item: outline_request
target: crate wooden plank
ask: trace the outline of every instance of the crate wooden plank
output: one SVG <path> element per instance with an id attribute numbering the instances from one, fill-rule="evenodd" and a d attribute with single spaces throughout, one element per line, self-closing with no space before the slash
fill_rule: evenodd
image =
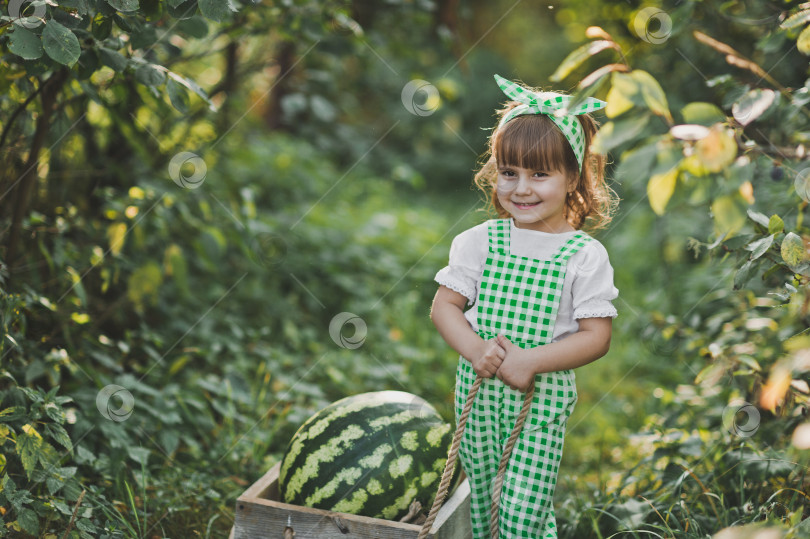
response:
<path id="1" fill-rule="evenodd" d="M 279 502 L 278 485 L 280 462 L 246 490 L 237 500 L 235 520 L 229 539 L 283 538 L 285 529 L 289 522 L 294 530 L 296 539 L 416 539 L 421 528 L 419 525 L 322 510 Z M 440 510 L 428 537 L 435 539 L 468 539 L 472 537 L 469 515 L 469 484 L 465 479 Z"/>

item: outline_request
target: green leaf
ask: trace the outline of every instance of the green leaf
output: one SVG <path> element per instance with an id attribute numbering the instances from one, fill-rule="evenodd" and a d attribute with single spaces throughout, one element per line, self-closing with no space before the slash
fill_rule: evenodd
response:
<path id="1" fill-rule="evenodd" d="M 616 72 L 611 76 L 611 87 L 606 97 L 607 105 L 605 109 L 606 115 L 610 118 L 616 117 L 632 109 L 634 105 L 644 105 L 644 100 L 638 82 L 628 74 Z"/>
<path id="2" fill-rule="evenodd" d="M 726 121 L 726 117 L 720 108 L 710 103 L 702 102 L 693 102 L 686 105 L 681 112 L 685 123 L 693 124 L 697 124 L 709 127 L 717 123 Z"/>
<path id="3" fill-rule="evenodd" d="M 107 66 L 118 72 L 124 72 L 128 64 L 128 59 L 115 50 L 103 47 L 98 47 L 99 55 L 102 63 Z"/>
<path id="4" fill-rule="evenodd" d="M 749 260 L 735 273 L 733 288 L 736 290 L 741 289 L 753 276 L 755 271 L 754 260 Z"/>
<path id="5" fill-rule="evenodd" d="M 783 260 L 791 270 L 798 273 L 806 271 L 807 267 L 807 263 L 810 258 L 804 244 L 802 238 L 793 232 L 789 232 L 782 242 L 780 251 Z"/>
<path id="6" fill-rule="evenodd" d="M 138 0 L 107 0 L 107 3 L 118 11 L 127 12 L 137 11 L 139 7 L 139 3 Z"/>
<path id="7" fill-rule="evenodd" d="M 719 363 L 712 362 L 702 368 L 697 374 L 694 381 L 695 384 L 702 384 L 706 380 L 716 380 L 725 370 L 725 366 Z"/>
<path id="8" fill-rule="evenodd" d="M 607 75 L 613 72 L 628 72 L 628 67 L 624 64 L 613 63 L 601 67 L 589 74 L 581 80 L 578 86 L 579 90 L 583 90 L 590 87 L 594 90 L 588 95 L 592 95 L 596 91 L 595 89 L 601 86 L 601 82 L 607 81 Z M 569 104 L 569 109 L 575 108 L 575 104 Z"/>
<path id="9" fill-rule="evenodd" d="M 651 172 L 652 175 L 661 174 L 670 172 L 672 168 L 679 167 L 683 159 L 683 154 L 680 145 L 669 143 L 665 140 L 661 140 L 656 146 L 657 153 L 656 160 Z"/>
<path id="10" fill-rule="evenodd" d="M 3 409 L 0 413 L 0 422 L 8 422 L 16 420 L 22 418 L 25 414 L 25 406 L 13 406 Z"/>
<path id="11" fill-rule="evenodd" d="M 98 537 L 99 528 L 93 524 L 93 522 L 87 518 L 81 518 L 76 520 L 76 528 L 84 532 L 84 536 L 93 537 Z"/>
<path id="12" fill-rule="evenodd" d="M 78 60 L 81 52 L 81 48 L 77 37 L 72 31 L 53 19 L 49 19 L 42 33 L 42 42 L 45 52 L 55 61 L 61 64 L 70 66 Z"/>
<path id="13" fill-rule="evenodd" d="M 181 247 L 176 244 L 173 244 L 166 248 L 164 255 L 164 265 L 167 275 L 172 276 L 182 296 L 186 298 L 190 297 L 191 293 L 188 282 L 188 269 L 187 262 Z"/>
<path id="14" fill-rule="evenodd" d="M 792 15 L 780 24 L 780 27 L 784 29 L 790 29 L 798 27 L 807 23 L 810 19 L 810 10 L 804 10 L 796 13 Z"/>
<path id="15" fill-rule="evenodd" d="M 655 162 L 658 151 L 656 143 L 652 143 L 624 152 L 621 156 L 615 175 L 616 179 L 620 181 L 636 181 L 640 178 L 644 178 L 649 177 L 651 169 Z"/>
<path id="16" fill-rule="evenodd" d="M 48 489 L 49 494 L 52 495 L 54 494 L 64 486 L 66 480 L 56 477 L 53 476 L 46 478 L 46 485 Z"/>
<path id="17" fill-rule="evenodd" d="M 17 491 L 16 485 L 9 475 L 6 473 L 4 473 L 2 480 L 0 483 L 1 488 L 0 491 L 2 491 L 7 498 L 10 493 Z"/>
<path id="18" fill-rule="evenodd" d="M 150 454 L 150 450 L 146 448 L 140 447 L 128 447 L 127 450 L 129 457 L 133 459 L 136 462 L 145 466 L 147 465 L 148 458 Z"/>
<path id="19" fill-rule="evenodd" d="M 75 476 L 78 467 L 59 467 L 51 473 L 46 480 L 46 484 L 51 495 L 55 494 L 59 490 L 65 485 L 68 480 Z"/>
<path id="20" fill-rule="evenodd" d="M 568 104 L 568 109 L 573 109 L 579 106 L 587 99 L 595 94 L 608 81 L 607 72 L 605 74 L 588 82 L 588 84 L 582 84 L 586 81 L 583 79 L 580 83 L 577 92 L 572 100 Z M 591 73 L 592 76 L 595 73 Z M 591 78 L 589 76 L 585 78 Z"/>
<path id="21" fill-rule="evenodd" d="M 87 296 L 86 291 L 82 283 L 82 277 L 74 268 L 69 266 L 66 269 L 73 283 L 73 290 L 80 301 L 80 307 L 87 307 Z"/>
<path id="22" fill-rule="evenodd" d="M 190 18 L 196 15 L 198 6 L 197 0 L 170 0 L 169 2 L 167 11 L 174 18 L 182 20 Z"/>
<path id="23" fill-rule="evenodd" d="M 55 424 L 48 424 L 44 429 L 46 433 L 50 435 L 50 437 L 64 447 L 69 451 L 73 451 L 73 444 L 67 432 L 61 425 Z"/>
<path id="24" fill-rule="evenodd" d="M 737 192 L 717 198 L 711 205 L 711 210 L 714 221 L 716 235 L 725 234 L 730 237 L 738 231 L 745 225 L 746 219 L 746 211 L 748 204 L 738 192 Z"/>
<path id="25" fill-rule="evenodd" d="M 13 53 L 27 60 L 33 60 L 41 57 L 43 53 L 42 41 L 40 37 L 22 26 L 15 26 L 13 32 L 11 32 L 9 40 L 9 50 Z"/>
<path id="26" fill-rule="evenodd" d="M 197 84 L 193 80 L 185 78 L 169 70 L 168 75 L 169 77 L 193 92 L 207 102 L 212 113 L 216 111 L 216 107 L 210 99 L 205 91 Z"/>
<path id="27" fill-rule="evenodd" d="M 189 99 L 188 94 L 185 88 L 169 77 L 166 84 L 167 93 L 173 106 L 180 112 L 186 114 L 189 109 Z"/>
<path id="28" fill-rule="evenodd" d="M 93 19 L 91 27 L 91 31 L 95 39 L 101 41 L 109 37 L 112 29 L 113 22 L 112 18 L 106 17 L 102 13 L 97 13 Z"/>
<path id="29" fill-rule="evenodd" d="M 561 63 L 555 72 L 550 76 L 550 80 L 554 82 L 559 82 L 571 73 L 575 69 L 581 65 L 585 60 L 598 53 L 609 48 L 619 49 L 615 42 L 605 40 L 597 40 L 585 44 L 579 47 L 569 54 Z"/>
<path id="30" fill-rule="evenodd" d="M 209 27 L 207 22 L 202 16 L 194 16 L 186 19 L 182 19 L 177 22 L 177 26 L 178 31 L 195 38 L 201 39 L 208 35 Z"/>
<path id="31" fill-rule="evenodd" d="M 128 280 L 127 291 L 127 296 L 134 305 L 138 311 L 142 311 L 147 304 L 152 304 L 156 302 L 158 293 L 163 280 L 161 269 L 155 262 L 151 261 L 133 271 Z"/>
<path id="32" fill-rule="evenodd" d="M 642 132 L 649 122 L 650 117 L 647 113 L 611 121 L 603 125 L 599 130 L 594 138 L 592 145 L 595 152 L 600 153 L 606 153 L 618 146 L 632 140 Z"/>
<path id="33" fill-rule="evenodd" d="M 73 511 L 68 505 L 61 501 L 57 499 L 52 499 L 48 501 L 58 510 L 58 511 L 64 515 L 71 516 Z"/>
<path id="34" fill-rule="evenodd" d="M 35 469 L 40 450 L 42 443 L 42 439 L 31 426 L 30 430 L 35 434 L 30 434 L 26 432 L 17 433 L 17 452 L 22 462 L 23 466 L 29 478 Z"/>
<path id="35" fill-rule="evenodd" d="M 748 209 L 747 212 L 749 218 L 766 228 L 770 227 L 769 226 L 769 221 L 768 217 L 761 213 L 750 209 Z"/>
<path id="36" fill-rule="evenodd" d="M 229 16 L 231 12 L 239 11 L 237 9 L 231 0 L 198 0 L 198 5 L 203 16 L 210 20 L 221 22 Z"/>
<path id="37" fill-rule="evenodd" d="M 743 126 L 748 125 L 762 115 L 771 105 L 774 101 L 776 95 L 774 91 L 769 89 L 752 89 L 736 102 L 732 105 L 732 116 Z"/>
<path id="38" fill-rule="evenodd" d="M 802 30 L 797 39 L 797 48 L 802 54 L 806 55 L 810 55 L 810 26 Z"/>
<path id="39" fill-rule="evenodd" d="M 644 101 L 651 111 L 657 115 L 665 117 L 671 123 L 672 119 L 668 106 L 666 96 L 662 88 L 658 82 L 652 75 L 645 71 L 636 69 L 631 72 L 630 76 L 638 82 Z"/>
<path id="40" fill-rule="evenodd" d="M 736 360 L 744 364 L 750 368 L 754 371 L 759 372 L 762 370 L 758 362 L 752 357 L 745 355 L 736 356 Z"/>
<path id="41" fill-rule="evenodd" d="M 767 226 L 769 234 L 776 234 L 782 232 L 784 229 L 784 223 L 782 219 L 778 215 L 774 214 L 770 219 Z"/>
<path id="42" fill-rule="evenodd" d="M 650 205 L 654 212 L 658 215 L 663 215 L 667 204 L 674 192 L 679 171 L 677 167 L 673 167 L 670 171 L 654 175 L 650 179 L 647 185 L 647 193 Z"/>
<path id="43" fill-rule="evenodd" d="M 774 239 L 774 235 L 769 235 L 751 243 L 745 247 L 747 251 L 748 250 L 752 251 L 751 260 L 755 260 L 759 258 L 770 248 L 773 243 Z"/>
<path id="44" fill-rule="evenodd" d="M 39 519 L 36 513 L 31 509 L 27 508 L 23 508 L 18 517 L 18 521 L 23 530 L 24 530 L 30 534 L 37 536 L 39 533 Z"/>
<path id="45" fill-rule="evenodd" d="M 113 20 L 117 26 L 125 32 L 129 33 L 135 30 L 133 23 L 134 18 L 131 20 L 127 18 L 122 16 L 116 11 L 112 16 Z"/>
<path id="46" fill-rule="evenodd" d="M 133 49 L 149 49 L 158 39 L 156 28 L 153 26 L 145 26 L 140 29 L 131 33 L 130 36 L 130 44 Z"/>
<path id="47" fill-rule="evenodd" d="M 135 77 L 137 81 L 146 86 L 160 86 L 165 80 L 166 76 L 164 71 L 158 68 L 155 64 L 147 63 L 142 63 L 135 69 Z"/>

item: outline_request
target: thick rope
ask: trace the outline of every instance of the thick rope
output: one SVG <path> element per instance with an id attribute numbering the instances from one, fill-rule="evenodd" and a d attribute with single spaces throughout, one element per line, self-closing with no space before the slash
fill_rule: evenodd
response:
<path id="1" fill-rule="evenodd" d="M 476 395 L 483 381 L 482 377 L 478 375 L 468 394 L 462 413 L 459 418 L 438 491 L 428 516 L 416 539 L 423 539 L 427 537 L 447 494 L 458 454 L 461 438 Z M 524 397 L 524 403 L 511 434 L 505 446 L 495 481 L 493 485 L 493 497 L 491 509 L 491 519 L 490 530 L 493 539 L 498 539 L 498 514 L 501 490 L 505 474 L 506 465 L 510 458 L 512 450 L 521 431 L 526 417 L 530 408 L 534 393 L 534 383 Z"/>
<path id="2" fill-rule="evenodd" d="M 506 467 L 510 459 L 512 451 L 516 442 L 520 435 L 526 417 L 530 409 L 534 394 L 534 384 L 532 384 L 529 390 L 526 392 L 521 410 L 517 418 L 510 436 L 505 446 L 499 465 L 498 471 L 492 487 L 492 500 L 490 522 L 491 538 L 498 539 L 498 516 L 502 487 L 505 475 Z"/>
<path id="3" fill-rule="evenodd" d="M 470 389 L 462 413 L 459 417 L 457 428 L 455 432 L 442 477 L 435 499 L 427 518 L 418 534 L 417 539 L 424 539 L 428 535 L 447 494 L 455 465 L 462 435 L 476 395 L 484 379 L 479 375 Z"/>

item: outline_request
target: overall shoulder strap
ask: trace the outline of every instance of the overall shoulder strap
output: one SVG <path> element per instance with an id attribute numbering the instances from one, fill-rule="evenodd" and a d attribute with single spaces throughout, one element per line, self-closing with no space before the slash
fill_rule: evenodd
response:
<path id="1" fill-rule="evenodd" d="M 579 231 L 574 235 L 564 244 L 553 258 L 554 261 L 567 262 L 569 258 L 578 252 L 583 247 L 593 239 L 585 232 Z"/>
<path id="2" fill-rule="evenodd" d="M 489 251 L 498 253 L 504 255 L 508 254 L 509 250 L 510 236 L 510 219 L 492 219 L 487 222 L 488 225 Z"/>

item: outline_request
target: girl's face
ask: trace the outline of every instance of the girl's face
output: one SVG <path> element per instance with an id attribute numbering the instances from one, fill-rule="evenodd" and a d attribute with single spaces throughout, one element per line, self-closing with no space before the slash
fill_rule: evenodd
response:
<path id="1" fill-rule="evenodd" d="M 517 227 L 552 233 L 561 233 L 574 229 L 565 218 L 564 211 L 569 185 L 567 174 L 560 170 L 536 170 L 504 165 L 498 167 L 497 186 L 497 197 L 502 207 L 511 214 Z"/>

